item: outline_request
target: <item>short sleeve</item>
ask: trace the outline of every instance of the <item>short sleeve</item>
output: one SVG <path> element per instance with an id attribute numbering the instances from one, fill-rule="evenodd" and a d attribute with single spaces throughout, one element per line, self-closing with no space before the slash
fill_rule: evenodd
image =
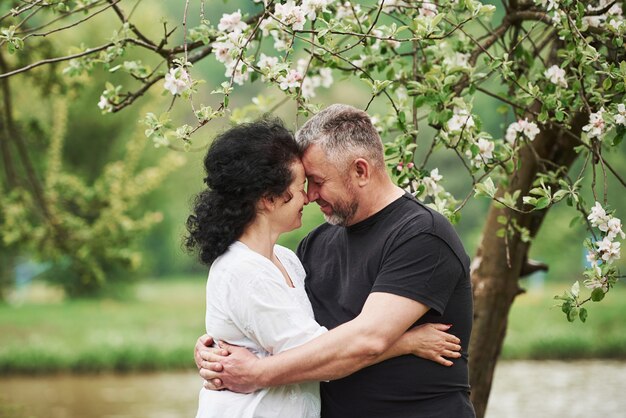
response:
<path id="1" fill-rule="evenodd" d="M 423 233 L 411 237 L 402 241 L 394 247 L 384 259 L 382 267 L 377 276 L 371 292 L 382 292 L 394 294 L 415 300 L 435 310 L 441 315 L 444 311 L 448 302 L 464 272 L 462 263 L 445 241 L 433 234 Z"/>
<path id="2" fill-rule="evenodd" d="M 275 354 L 298 346 L 306 343 L 325 332 L 326 328 L 319 325 L 310 314 L 306 312 L 290 293 L 292 290 L 260 271 L 252 277 L 240 280 L 236 290 L 229 292 L 232 317 L 233 322 L 245 335 L 271 354 Z"/>

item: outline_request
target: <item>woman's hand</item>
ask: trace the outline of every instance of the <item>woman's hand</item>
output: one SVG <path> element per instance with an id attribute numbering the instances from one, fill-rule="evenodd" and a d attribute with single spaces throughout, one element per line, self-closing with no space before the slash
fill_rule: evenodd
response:
<path id="1" fill-rule="evenodd" d="M 436 362 L 445 366 L 452 366 L 453 362 L 448 358 L 461 358 L 461 352 L 460 339 L 453 335 L 447 332 L 452 325 L 429 323 L 413 328 L 403 334 L 399 341 L 403 348 L 407 354 L 412 354 L 419 357 Z"/>

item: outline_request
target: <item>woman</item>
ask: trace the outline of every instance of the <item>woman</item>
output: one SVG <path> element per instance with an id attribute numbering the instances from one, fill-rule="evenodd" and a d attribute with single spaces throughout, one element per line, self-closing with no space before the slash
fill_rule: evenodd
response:
<path id="1" fill-rule="evenodd" d="M 304 270 L 294 252 L 275 244 L 280 234 L 301 227 L 302 207 L 308 203 L 305 187 L 306 177 L 295 140 L 278 119 L 265 119 L 253 123 L 236 126 L 217 137 L 209 149 L 204 162 L 208 189 L 197 196 L 193 212 L 186 223 L 189 233 L 186 244 L 189 249 L 198 251 L 202 262 L 211 265 L 207 285 L 206 330 L 215 340 L 245 347 L 258 356 L 269 356 L 303 344 L 325 332 L 325 328 L 316 323 L 304 289 Z M 218 417 L 320 417 L 319 384 L 312 382 L 270 388 L 247 394 L 201 389 L 197 418 Z M 409 350 L 396 347 L 392 355 L 409 354 Z"/>

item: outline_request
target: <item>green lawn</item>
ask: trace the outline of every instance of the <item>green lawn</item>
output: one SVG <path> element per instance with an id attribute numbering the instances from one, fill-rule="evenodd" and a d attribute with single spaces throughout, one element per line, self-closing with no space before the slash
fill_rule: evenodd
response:
<path id="1" fill-rule="evenodd" d="M 125 301 L 107 300 L 84 300 L 55 303 L 25 303 L 19 306 L 0 305 L 0 372 L 16 372 L 37 373 L 66 370 L 85 371 L 117 370 L 123 371 L 163 369 L 193 367 L 192 351 L 196 338 L 204 331 L 204 277 L 192 279 L 147 282 L 137 285 L 135 297 Z"/>
<path id="2" fill-rule="evenodd" d="M 120 301 L 107 299 L 101 300 L 59 301 L 25 299 L 23 303 L 15 305 L 0 305 L 0 373 L 42 373 L 60 371 L 88 372 L 108 370 L 126 371 L 183 368 L 193 368 L 192 351 L 197 336 L 203 332 L 204 314 L 204 277 L 145 282 L 137 285 L 135 297 Z M 606 358 L 626 358 L 626 325 L 623 320 L 626 315 L 626 287 L 620 284 L 607 297 L 605 301 L 590 306 L 587 323 L 568 323 L 559 309 L 554 308 L 553 294 L 562 291 L 563 287 L 551 286 L 541 291 L 534 290 L 518 297 L 511 313 L 508 333 L 503 353 L 504 358 L 558 359 L 599 357 Z"/>
<path id="3" fill-rule="evenodd" d="M 530 290 L 516 299 L 509 317 L 509 325 L 502 358 L 531 359 L 558 359 L 607 358 L 626 359 L 626 298 L 626 284 L 618 283 L 600 303 L 588 302 L 585 306 L 590 313 L 585 324 L 578 320 L 572 323 L 568 322 L 553 298 L 554 294 L 561 294 L 569 287 L 564 284 L 551 285 L 542 290 Z M 588 289 L 582 289 L 580 293 L 588 296 Z"/>

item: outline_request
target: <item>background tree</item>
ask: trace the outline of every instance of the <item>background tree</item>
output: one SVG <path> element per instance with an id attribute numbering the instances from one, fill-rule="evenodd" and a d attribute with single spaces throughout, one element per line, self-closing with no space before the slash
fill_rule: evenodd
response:
<path id="1" fill-rule="evenodd" d="M 132 105 L 150 90 L 161 90 L 172 99 L 159 112 L 155 106 L 144 116 L 145 135 L 158 146 L 188 150 L 198 146 L 193 134 L 206 124 L 227 118 L 238 123 L 290 100 L 296 104 L 298 115 L 306 116 L 320 107 L 314 100 L 320 89 L 336 85 L 336 77 L 359 79 L 372 91 L 363 109 L 384 106 L 388 111 L 373 118 L 385 141 L 389 167 L 397 182 L 455 221 L 472 195 L 488 197 L 492 201 L 472 268 L 475 304 L 474 330 L 470 344 L 472 397 L 479 417 L 484 415 L 493 372 L 504 339 L 509 308 L 520 291 L 519 278 L 546 266 L 528 259 L 529 249 L 549 209 L 563 201 L 577 213 L 571 225 L 588 230 L 590 238 L 583 243 L 587 250 L 588 267 L 583 271 L 585 292 L 577 281 L 558 301 L 568 320 L 586 320 L 588 301 L 600 301 L 620 277 L 615 261 L 620 257 L 621 221 L 611 209 L 609 182 L 626 183 L 607 155 L 626 135 L 624 24 L 621 1 L 602 0 L 589 2 L 570 0 L 503 1 L 495 6 L 472 0 L 349 2 L 325 0 L 265 1 L 233 7 L 222 15 L 205 9 L 203 2 L 185 2 L 178 31 L 165 21 L 159 28 L 137 26 L 132 19 L 141 1 L 19 1 L 2 18 L 1 44 L 6 50 L 0 82 L 26 74 L 43 77 L 51 66 L 62 63 L 65 76 L 79 78 L 99 67 L 113 73 L 97 104 L 104 113 L 116 113 Z M 81 45 L 69 54 L 39 57 L 29 54 L 29 43 L 40 37 L 68 32 L 99 18 L 117 21 L 117 30 L 94 45 Z M 440 153 L 452 154 L 465 171 L 471 194 L 455 197 L 442 187 L 442 174 L 432 163 Z M 277 103 L 259 95 L 252 104 L 231 109 L 230 100 L 240 86 L 259 80 L 283 92 L 286 99 Z M 207 80 L 193 65 L 207 59 L 224 67 L 226 81 Z M 501 126 L 484 126 L 480 114 L 500 112 Z M 489 97 L 494 108 L 478 109 L 479 98 Z M 173 112 L 180 107 L 190 109 L 186 117 Z M 4 163 L 7 183 L 14 169 Z"/>

